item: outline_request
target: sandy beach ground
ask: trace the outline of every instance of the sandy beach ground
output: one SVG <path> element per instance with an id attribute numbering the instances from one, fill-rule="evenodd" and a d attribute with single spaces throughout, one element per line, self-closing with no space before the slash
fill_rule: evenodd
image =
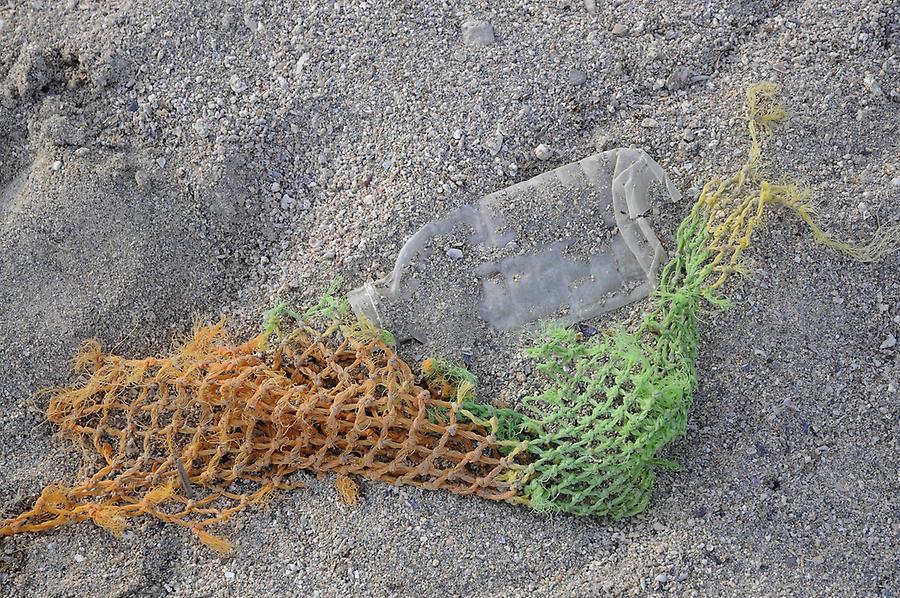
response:
<path id="1" fill-rule="evenodd" d="M 277 293 L 303 304 L 319 296 L 336 274 L 345 277 L 345 291 L 388 272 L 402 241 L 428 221 L 483 195 L 606 148 L 640 146 L 663 166 L 686 198 L 659 213 L 656 223 L 665 245 L 705 181 L 738 168 L 747 148 L 740 107 L 745 86 L 762 78 L 777 82 L 792 117 L 767 152 L 768 171 L 811 186 L 822 226 L 841 239 L 865 240 L 881 225 L 900 222 L 900 5 L 891 0 L 652 2 L 587 0 L 250 2 L 193 0 L 3 0 L 0 4 L 0 516 L 21 513 L 47 483 L 76 478 L 83 457 L 44 420 L 45 401 L 36 390 L 68 381 L 68 362 L 81 341 L 91 336 L 129 356 L 161 353 L 196 315 L 228 315 L 236 336 L 254 331 Z M 220 558 L 184 531 L 142 518 L 120 539 L 89 523 L 0 540 L 0 594 L 7 596 L 779 596 L 900 596 L 900 256 L 861 265 L 815 244 L 793 215 L 774 211 L 756 238 L 753 273 L 727 288 L 733 308 L 704 314 L 695 401 L 686 434 L 666 452 L 684 468 L 659 474 L 654 499 L 643 515 L 620 521 L 543 516 L 521 507 L 364 481 L 358 507 L 340 503 L 332 479 L 305 475 L 308 490 L 277 494 L 265 507 L 244 512 L 219 530 L 236 542 L 236 553 Z M 491 367 L 500 351 L 518 355 L 522 344 L 483 337 L 473 348 L 473 370 L 484 380 L 484 396 L 515 400 L 519 388 L 537 382 L 515 370 L 502 377 Z M 596 324 L 619 321 L 627 314 L 611 313 Z"/>

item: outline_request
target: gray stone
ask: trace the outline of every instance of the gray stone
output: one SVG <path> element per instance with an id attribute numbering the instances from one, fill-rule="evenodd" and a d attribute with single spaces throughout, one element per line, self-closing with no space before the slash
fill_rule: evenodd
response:
<path id="1" fill-rule="evenodd" d="M 309 63 L 310 59 L 310 55 L 307 51 L 306 53 L 302 54 L 296 63 L 294 71 L 297 75 L 301 74 L 305 66 Z"/>
<path id="2" fill-rule="evenodd" d="M 681 66 L 674 69 L 667 78 L 665 84 L 666 89 L 670 91 L 676 91 L 684 88 L 688 86 L 693 82 L 694 74 L 691 70 L 686 67 Z"/>
<path id="3" fill-rule="evenodd" d="M 866 73 L 863 80 L 864 85 L 871 94 L 876 97 L 879 97 L 883 95 L 883 90 L 881 86 L 877 81 L 874 76 L 870 73 Z"/>
<path id="4" fill-rule="evenodd" d="M 471 18 L 463 22 L 461 27 L 463 43 L 470 46 L 482 47 L 492 44 L 495 40 L 493 26 L 487 21 Z"/>
<path id="5" fill-rule="evenodd" d="M 496 131 L 489 136 L 484 145 L 484 146 L 492 156 L 496 156 L 502 149 L 504 138 L 503 134 L 498 131 Z"/>
<path id="6" fill-rule="evenodd" d="M 193 130 L 201 137 L 206 137 L 209 133 L 210 126 L 207 121 L 201 118 L 196 120 L 192 125 Z"/>
<path id="7" fill-rule="evenodd" d="M 234 93 L 241 93 L 247 89 L 247 84 L 241 80 L 237 74 L 232 74 L 229 80 L 230 87 Z"/>
<path id="8" fill-rule="evenodd" d="M 459 260 L 463 258 L 463 253 L 460 249 L 456 248 L 450 248 L 446 250 L 446 255 L 451 259 L 455 260 Z"/>
<path id="9" fill-rule="evenodd" d="M 587 76 L 583 71 L 576 69 L 571 69 L 568 74 L 568 82 L 572 85 L 579 86 L 585 83 Z"/>
<path id="10" fill-rule="evenodd" d="M 540 144 L 533 149 L 535 157 L 542 161 L 546 161 L 552 157 L 552 151 L 550 147 L 545 144 Z"/>

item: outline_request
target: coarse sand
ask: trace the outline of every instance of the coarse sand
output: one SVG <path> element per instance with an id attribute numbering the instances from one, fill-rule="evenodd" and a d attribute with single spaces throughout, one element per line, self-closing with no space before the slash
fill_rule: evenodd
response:
<path id="1" fill-rule="evenodd" d="M 900 6 L 894 0 L 610 1 L 592 0 L 414 1 L 2 0 L 0 18 L 0 517 L 22 512 L 46 484 L 78 477 L 83 455 L 44 421 L 45 399 L 35 391 L 69 380 L 67 363 L 87 336 L 130 356 L 161 353 L 196 318 L 225 314 L 238 337 L 258 329 L 262 313 L 279 296 L 302 305 L 315 299 L 340 274 L 347 290 L 385 275 L 404 240 L 428 221 L 487 194 L 596 152 L 617 147 L 640 147 L 660 163 L 686 197 L 656 210 L 653 224 L 665 246 L 706 180 L 733 171 L 747 151 L 740 104 L 748 83 L 774 80 L 793 116 L 767 152 L 768 172 L 808 183 L 819 205 L 818 220 L 836 237 L 859 241 L 900 218 Z M 697 391 L 686 434 L 666 452 L 684 468 L 659 474 L 654 498 L 643 514 L 623 521 L 540 515 L 523 507 L 362 481 L 359 505 L 344 505 L 330 477 L 303 476 L 310 488 L 283 494 L 219 527 L 237 548 L 224 558 L 201 546 L 187 531 L 142 518 L 120 539 L 89 523 L 0 539 L 0 594 L 7 596 L 754 596 L 900 596 L 900 256 L 861 265 L 815 244 L 793 215 L 775 211 L 755 239 L 753 272 L 727 288 L 733 308 L 704 314 Z M 539 384 L 515 335 L 485 335 L 468 347 L 483 399 L 511 402 Z M 639 304 L 591 322 L 601 327 L 631 317 Z"/>

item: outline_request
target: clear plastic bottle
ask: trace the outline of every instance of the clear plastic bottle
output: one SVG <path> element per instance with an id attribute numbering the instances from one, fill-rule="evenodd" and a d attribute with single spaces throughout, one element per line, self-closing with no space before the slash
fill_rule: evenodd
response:
<path id="1" fill-rule="evenodd" d="M 404 339 L 413 338 L 425 343 L 438 337 L 457 347 L 467 346 L 480 323 L 498 330 L 511 330 L 542 319 L 570 324 L 605 313 L 647 296 L 656 283 L 658 270 L 666 254 L 645 216 L 649 213 L 649 193 L 652 185 L 660 183 L 673 201 L 681 197 L 659 165 L 642 150 L 620 148 L 596 154 L 483 197 L 477 203 L 456 209 L 440 219 L 428 223 L 404 243 L 390 275 L 350 291 L 350 302 L 356 314 L 365 316 Z"/>

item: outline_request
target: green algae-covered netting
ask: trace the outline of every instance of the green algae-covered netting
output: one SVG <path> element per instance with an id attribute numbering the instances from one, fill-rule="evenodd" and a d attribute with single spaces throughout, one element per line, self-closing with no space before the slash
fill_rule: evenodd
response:
<path id="1" fill-rule="evenodd" d="M 523 488 L 529 504 L 540 510 L 623 517 L 642 511 L 650 500 L 655 468 L 669 464 L 659 457 L 659 450 L 684 431 L 696 381 L 695 363 L 698 351 L 700 310 L 704 303 L 722 307 L 727 302 L 716 294 L 731 274 L 744 272 L 743 254 L 768 206 L 784 206 L 796 212 L 811 228 L 817 241 L 860 261 L 873 261 L 896 249 L 900 243 L 900 226 L 879 230 L 870 244 L 858 246 L 832 240 L 814 223 L 807 193 L 795 184 L 774 184 L 761 177 L 760 155 L 773 126 L 787 118 L 787 112 L 774 100 L 775 85 L 763 83 L 749 87 L 746 98 L 746 114 L 750 145 L 748 160 L 734 176 L 708 182 L 688 217 L 679 225 L 674 256 L 662 271 L 658 287 L 651 297 L 652 307 L 635 332 L 620 329 L 583 341 L 571 330 L 551 327 L 544 341 L 529 352 L 549 380 L 542 394 L 524 399 L 530 416 L 522 429 L 532 431 L 528 450 L 535 456 L 533 475 Z"/>
<path id="2" fill-rule="evenodd" d="M 643 510 L 650 498 L 655 468 L 664 463 L 657 456 L 661 448 L 684 431 L 691 395 L 696 384 L 695 365 L 699 337 L 698 320 L 701 298 L 713 299 L 704 284 L 711 271 L 707 239 L 702 220 L 694 215 L 679 230 L 677 252 L 662 272 L 660 285 L 653 296 L 657 304 L 635 333 L 620 329 L 582 341 L 573 330 L 558 328 L 548 330 L 546 340 L 529 353 L 539 361 L 538 370 L 550 379 L 544 393 L 524 400 L 541 431 L 529 445 L 535 457 L 535 475 L 524 488 L 532 507 L 541 510 L 623 517 Z"/>
<path id="3" fill-rule="evenodd" d="M 700 310 L 705 302 L 721 308 L 727 302 L 716 294 L 731 274 L 744 272 L 743 254 L 768 206 L 784 206 L 796 212 L 811 228 L 817 241 L 860 261 L 873 261 L 896 249 L 900 243 L 900 226 L 879 230 L 869 245 L 857 246 L 832 240 L 814 223 L 807 193 L 795 184 L 774 184 L 761 177 L 760 155 L 773 126 L 789 117 L 783 107 L 774 100 L 775 85 L 763 83 L 749 87 L 746 98 L 746 115 L 750 142 L 749 159 L 733 177 L 707 182 L 690 215 L 679 225 L 674 256 L 661 273 L 658 287 L 651 297 L 652 307 L 635 332 L 619 329 L 582 341 L 572 329 L 551 328 L 542 342 L 528 353 L 539 362 L 538 369 L 550 379 L 541 395 L 524 399 L 530 415 L 523 428 L 533 432 L 528 449 L 534 456 L 534 473 L 523 489 L 529 503 L 538 510 L 623 517 L 642 511 L 650 500 L 655 468 L 670 464 L 659 458 L 660 449 L 684 432 L 696 380 L 695 363 L 698 351 Z"/>
<path id="4" fill-rule="evenodd" d="M 744 271 L 743 255 L 768 206 L 784 206 L 796 212 L 811 228 L 817 241 L 863 262 L 877 259 L 900 246 L 900 226 L 879 231 L 868 245 L 856 246 L 832 240 L 814 223 L 807 193 L 794 184 L 772 184 L 761 176 L 760 155 L 773 126 L 788 115 L 774 99 L 774 86 L 763 82 L 748 89 L 746 103 L 750 148 L 748 161 L 732 177 L 710 181 L 678 229 L 674 254 L 662 271 L 645 316 L 635 330 L 619 328 L 583 340 L 574 330 L 553 326 L 529 352 L 547 381 L 540 395 L 524 398 L 522 412 L 476 402 L 469 372 L 436 359 L 425 360 L 423 380 L 392 350 L 393 338 L 364 320 L 346 322 L 346 306 L 331 293 L 303 315 L 280 305 L 267 314 L 265 332 L 243 343 L 232 343 L 221 323 L 201 327 L 169 355 L 134 360 L 103 352 L 97 342 L 88 342 L 74 364 L 79 377 L 72 386 L 51 390 L 47 418 L 98 455 L 94 473 L 80 482 L 48 484 L 31 509 L 0 523 L 0 536 L 41 531 L 89 519 L 115 533 L 122 533 L 129 518 L 145 515 L 188 528 L 214 550 L 229 551 L 230 543 L 207 530 L 275 492 L 298 486 L 288 478 L 298 470 L 339 474 L 339 491 L 350 503 L 356 499 L 352 476 L 527 505 L 540 511 L 621 517 L 641 512 L 649 502 L 656 469 L 669 465 L 659 451 L 684 431 L 695 388 L 700 316 L 703 305 L 725 306 L 719 292 L 731 274 Z M 309 324 L 318 317 L 324 328 Z"/>

